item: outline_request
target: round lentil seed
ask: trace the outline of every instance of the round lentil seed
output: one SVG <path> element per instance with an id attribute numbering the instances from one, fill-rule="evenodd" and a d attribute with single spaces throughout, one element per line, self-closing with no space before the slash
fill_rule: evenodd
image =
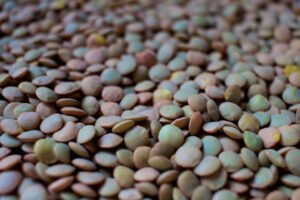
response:
<path id="1" fill-rule="evenodd" d="M 188 168 L 196 166 L 199 162 L 201 158 L 202 154 L 200 150 L 197 147 L 193 146 L 184 145 L 177 150 L 175 154 L 175 160 L 178 165 L 185 168 Z M 185 156 L 188 155 L 190 156 Z"/>
<path id="2" fill-rule="evenodd" d="M 289 169 L 290 172 L 298 176 L 300 175 L 299 166 L 299 157 L 296 155 L 299 155 L 299 150 L 297 149 L 293 149 L 295 150 L 291 150 L 286 154 L 285 159 L 286 164 L 288 169 Z"/>
<path id="3" fill-rule="evenodd" d="M 68 177 L 64 177 L 60 178 L 53 182 L 48 186 L 48 190 L 52 192 L 58 192 L 62 191 L 67 188 L 72 184 L 74 180 L 74 176 L 66 176 Z"/>
<path id="4" fill-rule="evenodd" d="M 15 190 L 19 185 L 21 182 L 23 177 L 21 173 L 17 171 L 5 171 L 0 173 L 0 194 L 3 195 L 8 194 Z"/>
<path id="5" fill-rule="evenodd" d="M 77 158 L 72 160 L 72 164 L 77 168 L 82 170 L 91 171 L 95 170 L 97 168 L 95 163 L 87 159 L 81 158 Z"/>
<path id="6" fill-rule="evenodd" d="M 110 197 L 114 196 L 119 193 L 119 192 L 121 189 L 119 185 L 115 179 L 111 178 L 107 178 L 103 184 L 100 188 L 99 190 L 99 194 L 105 197 Z"/>
<path id="7" fill-rule="evenodd" d="M 51 177 L 61 177 L 66 176 L 72 174 L 75 170 L 76 169 L 72 166 L 67 164 L 58 164 L 54 165 L 46 169 L 46 174 Z"/>
<path id="8" fill-rule="evenodd" d="M 63 120 L 60 114 L 54 114 L 49 116 L 43 120 L 40 126 L 41 131 L 43 131 L 45 133 L 53 133 L 61 128 L 62 128 L 63 124 Z"/>
<path id="9" fill-rule="evenodd" d="M 233 103 L 229 102 L 224 102 L 226 103 L 222 103 L 219 107 L 219 109 L 221 116 L 230 121 L 235 121 L 239 119 L 242 114 L 242 112 L 240 108 L 240 107 Z"/>
<path id="10" fill-rule="evenodd" d="M 243 140 L 246 146 L 246 147 L 255 152 L 257 152 L 261 150 L 263 146 L 263 144 L 262 140 L 259 136 L 254 133 L 249 131 L 245 131 L 243 134 Z"/>
<path id="11" fill-rule="evenodd" d="M 259 128 L 259 122 L 253 115 L 248 113 L 244 113 L 240 118 L 238 122 L 238 124 L 239 128 L 243 131 L 247 131 L 258 132 Z"/>
<path id="12" fill-rule="evenodd" d="M 117 157 L 113 154 L 108 152 L 100 151 L 102 152 L 98 152 L 94 157 L 96 163 L 101 166 L 106 167 L 114 167 L 118 165 L 117 161 Z"/>
<path id="13" fill-rule="evenodd" d="M 10 155 L 4 158 L 0 161 L 0 169 L 1 171 L 5 170 L 5 171 L 10 169 L 14 167 L 18 164 L 20 163 L 21 159 L 22 159 L 20 155 Z"/>
<path id="14" fill-rule="evenodd" d="M 205 156 L 204 157 L 200 162 L 194 169 L 194 171 L 197 175 L 202 176 L 208 176 L 213 174 L 219 170 L 222 166 L 221 162 L 220 161 L 217 157 L 209 155 Z"/>
<path id="15" fill-rule="evenodd" d="M 219 158 L 224 168 L 229 172 L 234 172 L 242 168 L 243 167 L 243 163 L 242 160 L 239 155 L 232 151 L 225 151 L 221 153 L 220 152 Z"/>
<path id="16" fill-rule="evenodd" d="M 252 187 L 257 188 L 263 188 L 267 187 L 267 186 L 272 184 L 273 179 L 273 175 L 270 169 L 263 167 L 259 169 L 259 170 L 255 175 L 252 183 Z"/>
<path id="17" fill-rule="evenodd" d="M 47 192 L 44 186 L 40 184 L 34 184 L 30 186 L 24 190 L 25 191 L 21 193 L 21 195 L 20 199 L 39 199 L 43 200 L 47 199 Z"/>
<path id="18" fill-rule="evenodd" d="M 103 182 L 105 178 L 104 177 L 100 172 L 79 172 L 76 177 L 78 181 L 80 181 L 82 183 L 89 185 L 95 185 L 99 184 Z"/>
<path id="19" fill-rule="evenodd" d="M 69 145 L 67 145 L 63 143 L 57 143 L 55 144 L 54 144 L 53 148 L 53 152 L 56 158 L 60 161 L 64 163 L 69 163 L 71 159 L 71 155 L 70 150 L 68 146 Z"/>
<path id="20" fill-rule="evenodd" d="M 147 145 L 149 136 L 148 131 L 144 128 L 140 126 L 136 126 L 126 132 L 124 140 L 125 144 L 129 149 L 133 150 L 140 146 Z"/>
<path id="21" fill-rule="evenodd" d="M 175 147 L 179 147 L 183 142 L 184 138 L 183 134 L 181 130 L 175 126 L 171 125 L 165 125 L 160 129 L 159 136 L 159 141 L 163 141 L 171 144 Z"/>
<path id="22" fill-rule="evenodd" d="M 113 174 L 114 177 L 121 187 L 128 188 L 132 187 L 134 183 L 134 171 L 131 169 L 127 167 L 123 166 L 118 166 L 114 169 Z"/>
<path id="23" fill-rule="evenodd" d="M 159 176 L 159 172 L 158 171 L 154 169 L 149 167 L 144 167 L 146 168 L 139 169 L 139 170 L 135 172 L 134 177 L 135 180 L 138 181 L 152 181 L 157 180 L 155 179 Z"/>
<path id="24" fill-rule="evenodd" d="M 264 111 L 268 109 L 270 105 L 266 98 L 260 94 L 258 94 L 254 96 L 249 100 L 248 105 L 250 110 L 254 112 L 259 111 Z"/>
<path id="25" fill-rule="evenodd" d="M 277 144 L 280 140 L 280 133 L 278 129 L 273 127 L 269 127 L 271 128 L 265 128 L 260 130 L 258 134 L 262 140 L 265 147 L 265 148 L 269 148 L 272 147 Z"/>
<path id="26" fill-rule="evenodd" d="M 97 96 L 99 95 L 102 88 L 102 82 L 100 77 L 95 75 L 91 76 L 88 76 L 84 78 L 81 82 L 80 87 L 81 85 L 81 89 L 85 95 L 93 96 Z"/>
<path id="27" fill-rule="evenodd" d="M 204 185 L 209 188 L 209 189 L 214 191 L 219 189 L 223 187 L 226 184 L 227 180 L 227 173 L 225 169 L 220 169 L 220 170 L 213 174 L 209 176 L 202 177 L 201 182 Z"/>
<path id="28" fill-rule="evenodd" d="M 259 161 L 255 153 L 249 149 L 244 147 L 244 148 L 241 149 L 240 156 L 244 164 L 250 169 L 254 171 L 257 171 L 259 167 Z"/>
<path id="29" fill-rule="evenodd" d="M 220 143 L 216 137 L 212 136 L 206 136 L 202 139 L 203 145 L 203 151 L 204 155 L 217 155 L 222 149 L 222 147 Z"/>
<path id="30" fill-rule="evenodd" d="M 56 162 L 56 157 L 53 150 L 55 144 L 56 144 L 54 140 L 50 139 L 41 139 L 37 141 L 34 146 L 34 152 L 37 159 L 42 162 L 46 164 L 50 164 Z"/>
<path id="31" fill-rule="evenodd" d="M 182 109 L 178 106 L 174 105 L 165 105 L 167 106 L 163 106 L 160 110 L 160 114 L 164 117 L 170 119 L 175 119 L 181 116 L 183 113 Z"/>
<path id="32" fill-rule="evenodd" d="M 98 142 L 98 146 L 102 148 L 113 148 L 119 145 L 123 142 L 123 138 L 113 133 L 110 133 L 105 135 L 100 138 L 99 138 Z"/>
<path id="33" fill-rule="evenodd" d="M 192 194 L 192 193 L 194 190 L 200 183 L 197 177 L 192 171 L 188 170 L 186 170 L 179 175 L 177 180 L 177 184 L 179 188 L 186 196 L 190 197 Z"/>
<path id="34" fill-rule="evenodd" d="M 92 140 L 96 133 L 96 131 L 94 127 L 95 126 L 89 125 L 87 126 L 85 126 L 79 130 L 77 137 L 77 143 L 80 143 L 81 144 L 89 142 L 91 140 Z"/>
<path id="35" fill-rule="evenodd" d="M 127 149 L 119 149 L 116 153 L 117 158 L 119 163 L 124 165 L 128 167 L 132 167 L 134 166 L 133 159 L 133 152 Z"/>

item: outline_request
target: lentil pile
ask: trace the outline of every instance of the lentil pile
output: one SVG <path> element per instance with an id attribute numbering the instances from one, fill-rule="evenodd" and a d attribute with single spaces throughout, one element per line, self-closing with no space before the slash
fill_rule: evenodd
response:
<path id="1" fill-rule="evenodd" d="M 300 3 L 288 0 L 275 1 L 259 0 L 223 1 L 199 0 L 140 1 L 68 0 L 0 0 L 0 145 L 0 200 L 75 200 L 79 199 L 122 200 L 188 200 L 300 200 L 300 163 Z"/>

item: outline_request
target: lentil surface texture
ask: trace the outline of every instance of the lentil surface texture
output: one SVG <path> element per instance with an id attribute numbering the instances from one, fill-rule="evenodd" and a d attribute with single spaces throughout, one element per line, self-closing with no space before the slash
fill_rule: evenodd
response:
<path id="1" fill-rule="evenodd" d="M 0 0 L 0 200 L 75 200 L 79 199 L 122 200 L 249 200 L 300 200 L 300 4 L 298 0 L 269 1 L 265 0 L 119 0 Z"/>

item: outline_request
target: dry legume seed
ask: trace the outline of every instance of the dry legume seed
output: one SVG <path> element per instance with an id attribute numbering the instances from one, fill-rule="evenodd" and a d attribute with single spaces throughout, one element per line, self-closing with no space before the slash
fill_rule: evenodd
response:
<path id="1" fill-rule="evenodd" d="M 297 149 L 293 149 L 295 150 L 291 150 L 286 154 L 285 159 L 286 164 L 288 169 L 289 169 L 289 171 L 295 175 L 299 176 L 300 175 L 299 164 L 299 157 L 297 157 L 297 156 L 300 151 Z"/>
<path id="2" fill-rule="evenodd" d="M 151 181 L 149 182 L 156 180 L 156 179 L 159 175 L 159 172 L 158 171 L 154 169 L 149 167 L 144 167 L 146 168 L 139 169 L 139 170 L 135 172 L 134 177 L 135 180 L 138 181 Z"/>
<path id="3" fill-rule="evenodd" d="M 36 96 L 42 101 L 48 103 L 52 103 L 56 101 L 57 99 L 57 97 L 53 90 L 50 89 L 45 87 L 40 87 L 38 88 L 37 88 L 36 92 Z"/>
<path id="4" fill-rule="evenodd" d="M 19 135 L 22 131 L 23 130 L 20 126 L 17 120 L 9 119 L 5 119 L 1 121 L 1 128 L 2 130 L 10 135 Z"/>
<path id="5" fill-rule="evenodd" d="M 55 145 L 54 143 L 53 149 L 53 153 L 54 153 L 56 158 L 60 161 L 64 163 L 66 163 L 70 162 L 71 158 L 69 146 L 64 143 L 56 143 Z"/>
<path id="6" fill-rule="evenodd" d="M 239 128 L 243 131 L 249 131 L 258 132 L 259 128 L 259 122 L 253 115 L 248 113 L 244 113 L 240 118 L 238 122 L 238 124 Z"/>
<path id="7" fill-rule="evenodd" d="M 163 170 L 171 169 L 173 167 L 173 163 L 167 158 L 163 156 L 153 156 L 148 159 L 148 164 L 152 167 L 158 170 L 165 171 Z"/>
<path id="8" fill-rule="evenodd" d="M 250 169 L 254 171 L 258 171 L 257 170 L 259 167 L 259 161 L 255 153 L 249 149 L 244 147 L 244 148 L 241 149 L 240 156 L 244 164 Z"/>
<path id="9" fill-rule="evenodd" d="M 101 151 L 103 152 L 98 152 L 95 156 L 94 158 L 96 163 L 101 166 L 106 167 L 114 167 L 118 165 L 117 161 L 117 157 L 113 154 L 109 152 L 107 152 Z"/>
<path id="10" fill-rule="evenodd" d="M 133 152 L 127 149 L 119 149 L 116 153 L 117 158 L 119 163 L 129 167 L 133 167 L 134 166 L 133 157 Z"/>
<path id="11" fill-rule="evenodd" d="M 77 131 L 78 131 L 75 123 L 68 121 L 63 128 L 53 134 L 53 137 L 56 141 L 61 142 L 65 142 L 73 140 L 77 135 Z"/>
<path id="12" fill-rule="evenodd" d="M 50 184 L 48 187 L 49 191 L 54 192 L 58 192 L 62 191 L 70 186 L 74 180 L 74 176 L 66 176 L 68 177 L 63 177 L 58 179 Z"/>
<path id="13" fill-rule="evenodd" d="M 259 111 L 264 111 L 268 109 L 270 105 L 269 104 L 269 103 L 265 97 L 260 94 L 258 94 L 254 96 L 249 100 L 248 105 L 250 110 L 254 112 Z"/>
<path id="14" fill-rule="evenodd" d="M 209 122 L 204 124 L 203 127 L 202 127 L 205 132 L 210 133 L 215 133 L 222 129 L 225 125 L 226 124 L 222 121 L 217 121 L 219 122 Z"/>
<path id="15" fill-rule="evenodd" d="M 221 190 L 215 193 L 212 198 L 214 200 L 237 200 L 238 198 L 237 194 L 232 191 L 224 189 L 222 190 Z"/>
<path id="16" fill-rule="evenodd" d="M 272 147 L 277 144 L 280 140 L 280 133 L 278 129 L 274 127 L 269 127 L 271 128 L 265 128 L 260 130 L 258 134 L 262 140 L 263 144 L 264 144 L 265 148 L 269 148 Z"/>
<path id="17" fill-rule="evenodd" d="M 222 147 L 220 143 L 216 137 L 212 136 L 206 136 L 202 139 L 203 145 L 203 151 L 204 155 L 215 155 L 219 154 L 219 153 L 222 149 Z"/>
<path id="18" fill-rule="evenodd" d="M 113 133 L 110 133 L 105 135 L 100 138 L 99 137 L 98 143 L 99 147 L 104 148 L 113 148 L 119 145 L 123 142 L 123 138 Z"/>
<path id="19" fill-rule="evenodd" d="M 223 130 L 225 134 L 231 138 L 236 139 L 242 139 L 243 137 L 242 133 L 237 129 L 233 127 L 228 126 L 224 126 L 222 130 Z"/>
<path id="20" fill-rule="evenodd" d="M 96 96 L 98 96 L 100 93 L 102 86 L 102 82 L 100 77 L 95 75 L 91 76 L 88 76 L 84 78 L 81 82 L 81 89 L 85 95 Z"/>
<path id="21" fill-rule="evenodd" d="M 117 195 L 121 189 L 119 185 L 115 179 L 111 178 L 107 178 L 103 184 L 100 188 L 99 190 L 99 194 L 105 197 L 109 197 Z"/>
<path id="22" fill-rule="evenodd" d="M 21 199 L 47 199 L 47 191 L 45 187 L 41 184 L 34 184 L 32 185 L 27 187 L 21 194 L 20 200 Z"/>
<path id="23" fill-rule="evenodd" d="M 16 171 L 5 171 L 0 173 L 0 194 L 3 195 L 8 194 L 15 190 L 18 187 L 22 180 L 23 176 L 20 172 Z"/>
<path id="24" fill-rule="evenodd" d="M 140 146 L 143 146 L 148 144 L 149 135 L 147 129 L 144 128 L 140 126 L 136 126 L 131 129 L 127 131 L 124 137 L 125 146 L 131 150 L 133 150 Z"/>
<path id="25" fill-rule="evenodd" d="M 111 128 L 118 123 L 122 121 L 122 118 L 118 116 L 103 116 L 99 118 L 98 118 L 96 122 L 96 128 L 98 123 L 100 127 L 105 128 Z"/>
<path id="26" fill-rule="evenodd" d="M 142 199 L 142 194 L 136 189 L 125 189 L 121 190 L 118 196 L 119 199 L 124 200 L 128 199 L 137 200 Z"/>
<path id="27" fill-rule="evenodd" d="M 206 108 L 206 101 L 207 101 L 205 97 L 203 96 L 205 95 L 201 95 L 195 94 L 196 95 L 192 95 L 188 100 L 188 103 L 191 107 L 193 110 L 203 112 Z"/>
<path id="28" fill-rule="evenodd" d="M 240 107 L 233 103 L 229 102 L 223 102 L 219 107 L 219 109 L 221 116 L 230 121 L 235 121 L 239 119 L 242 114 L 242 109 L 241 111 Z"/>
<path id="29" fill-rule="evenodd" d="M 42 162 L 46 164 L 50 164 L 56 162 L 57 159 L 54 152 L 54 147 L 56 143 L 54 140 L 48 138 L 46 139 L 41 139 L 36 142 L 34 146 L 34 153 L 37 159 Z"/>
<path id="30" fill-rule="evenodd" d="M 10 155 L 4 158 L 0 161 L 0 169 L 1 171 L 8 170 L 14 167 L 21 162 L 21 158 L 22 159 L 20 155 Z"/>
<path id="31" fill-rule="evenodd" d="M 77 175 L 77 180 L 85 184 L 90 185 L 96 185 L 102 183 L 104 181 L 104 177 L 101 173 L 97 172 L 79 172 Z"/>
<path id="32" fill-rule="evenodd" d="M 266 196 L 266 200 L 277 199 L 287 200 L 289 199 L 287 195 L 282 191 L 277 190 L 276 192 L 276 190 L 271 192 Z"/>
<path id="33" fill-rule="evenodd" d="M 133 161 L 134 165 L 138 168 L 143 168 L 148 166 L 148 162 L 147 162 L 149 158 L 150 154 L 151 148 L 150 148 L 147 146 L 141 146 L 136 148 L 133 154 Z"/>
<path id="34" fill-rule="evenodd" d="M 243 140 L 245 144 L 245 146 L 251 150 L 256 152 L 260 151 L 263 147 L 263 143 L 261 138 L 257 135 L 254 133 L 249 131 L 245 131 L 243 134 Z"/>
<path id="35" fill-rule="evenodd" d="M 73 142 L 69 142 L 68 145 L 69 147 L 72 151 L 73 152 L 81 157 L 88 158 L 89 158 L 89 153 L 85 148 L 85 147 L 78 143 Z"/>
<path id="36" fill-rule="evenodd" d="M 239 155 L 232 151 L 225 151 L 221 153 L 220 152 L 219 158 L 224 168 L 229 172 L 234 172 L 242 168 L 243 167 L 243 163 L 242 160 Z"/>
<path id="37" fill-rule="evenodd" d="M 40 126 L 41 131 L 43 131 L 45 133 L 54 133 L 54 132 L 59 130 L 63 125 L 63 121 L 62 117 L 58 114 L 55 114 L 51 115 L 43 120 Z"/>
<path id="38" fill-rule="evenodd" d="M 84 197 L 91 198 L 95 198 L 97 195 L 97 193 L 90 187 L 84 184 L 80 183 L 74 183 L 71 187 L 72 190 L 77 194 Z"/>
<path id="39" fill-rule="evenodd" d="M 177 180 L 177 184 L 179 188 L 186 196 L 190 197 L 195 188 L 200 184 L 199 180 L 195 174 L 191 171 L 190 170 L 186 170 L 179 175 Z"/>
<path id="40" fill-rule="evenodd" d="M 211 175 L 217 171 L 222 167 L 220 160 L 217 157 L 208 155 L 207 157 L 206 155 L 194 169 L 194 171 L 197 175 L 202 176 L 206 176 Z"/>
<path id="41" fill-rule="evenodd" d="M 75 170 L 76 169 L 72 166 L 67 164 L 56 164 L 58 165 L 54 165 L 46 169 L 46 174 L 51 177 L 61 177 L 66 176 L 72 174 Z"/>
<path id="42" fill-rule="evenodd" d="M 177 150 L 175 154 L 175 162 L 180 166 L 186 168 L 188 168 L 196 166 L 199 162 L 201 158 L 202 154 L 200 150 L 197 147 L 193 146 L 184 145 Z"/>
<path id="43" fill-rule="evenodd" d="M 238 181 L 242 181 L 251 179 L 254 175 L 254 173 L 249 169 L 247 168 L 243 168 L 239 170 L 233 173 L 232 173 L 230 177 L 235 180 Z"/>
<path id="44" fill-rule="evenodd" d="M 113 175 L 116 180 L 121 187 L 129 188 L 133 186 L 134 184 L 134 171 L 131 169 L 127 167 L 123 166 L 120 165 L 115 168 L 113 172 Z"/>
<path id="45" fill-rule="evenodd" d="M 158 189 L 156 185 L 148 182 L 140 182 L 142 183 L 137 183 L 135 184 L 135 188 L 141 192 L 142 193 L 146 195 L 151 197 L 159 195 L 158 194 Z"/>
<path id="46" fill-rule="evenodd" d="M 259 169 L 257 173 L 256 173 L 252 183 L 252 187 L 262 189 L 262 188 L 266 188 L 267 186 L 271 185 L 274 177 L 271 170 L 268 168 L 263 167 Z"/>
<path id="47" fill-rule="evenodd" d="M 177 188 L 173 188 L 172 195 L 172 199 L 176 200 L 183 199 L 187 199 L 187 197 Z"/>
<path id="48" fill-rule="evenodd" d="M 226 170 L 224 169 L 222 169 L 217 172 L 209 176 L 202 177 L 201 182 L 201 183 L 207 187 L 211 190 L 215 191 L 220 189 L 221 188 L 226 184 L 228 176 Z"/>
<path id="49" fill-rule="evenodd" d="M 134 126 L 135 122 L 132 120 L 124 120 L 124 121 L 117 123 L 112 129 L 113 132 L 116 133 L 121 133 L 125 132 Z"/>
<path id="50" fill-rule="evenodd" d="M 219 140 L 219 141 L 221 144 L 223 151 L 229 151 L 238 152 L 240 148 L 239 143 L 232 139 L 227 137 L 221 137 Z"/>
<path id="51" fill-rule="evenodd" d="M 195 112 L 191 115 L 189 123 L 189 131 L 191 135 L 197 135 L 201 127 L 203 122 L 203 118 L 200 112 Z"/>
<path id="52" fill-rule="evenodd" d="M 87 125 L 89 126 L 85 126 L 80 129 L 77 136 L 77 143 L 80 143 L 81 144 L 89 142 L 91 140 L 92 140 L 96 133 L 96 131 L 94 127 L 95 126 Z"/>
<path id="53" fill-rule="evenodd" d="M 202 198 L 204 200 L 213 198 L 212 197 L 212 192 L 205 186 L 201 185 L 196 188 L 194 190 L 191 197 L 192 200 L 200 199 Z"/>
<path id="54" fill-rule="evenodd" d="M 295 128 L 291 126 L 281 126 L 283 127 L 279 127 L 279 129 L 281 137 L 280 136 L 281 140 L 280 141 L 283 146 L 292 146 L 298 144 L 298 143 L 300 139 L 299 134 L 297 132 L 296 128 Z"/>
<path id="55" fill-rule="evenodd" d="M 164 125 L 160 130 L 158 138 L 159 138 L 159 141 L 163 141 L 169 143 L 175 147 L 177 148 L 178 147 L 183 143 L 184 137 L 184 136 L 181 130 L 175 126 L 171 125 Z"/>
<path id="56" fill-rule="evenodd" d="M 266 149 L 268 150 L 265 150 L 266 155 L 271 162 L 276 166 L 278 167 L 285 168 L 286 166 L 285 162 L 282 156 L 275 150 L 271 149 Z"/>

